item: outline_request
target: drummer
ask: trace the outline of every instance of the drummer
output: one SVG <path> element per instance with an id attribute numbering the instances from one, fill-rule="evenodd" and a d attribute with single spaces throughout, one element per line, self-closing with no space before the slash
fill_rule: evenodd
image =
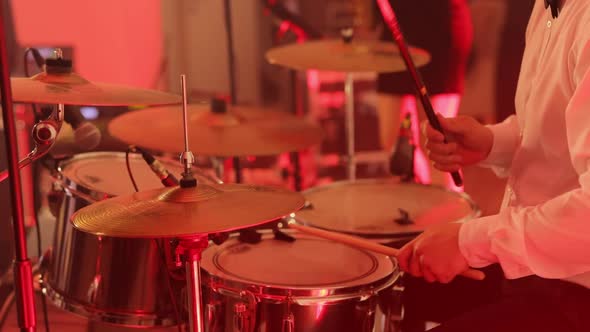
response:
<path id="1" fill-rule="evenodd" d="M 423 126 L 427 139 L 426 148 L 435 167 L 443 171 L 454 171 L 463 166 L 478 164 L 490 167 L 499 175 L 509 177 L 501 212 L 496 215 L 488 216 L 462 224 L 454 223 L 441 225 L 428 230 L 402 248 L 398 262 L 404 271 L 432 282 L 436 281 L 446 283 L 471 266 L 477 268 L 499 263 L 507 279 L 502 296 L 498 301 L 479 307 L 443 323 L 432 331 L 590 331 L 590 317 L 586 312 L 590 302 L 590 255 L 587 250 L 590 243 L 590 188 L 590 59 L 590 2 L 582 0 L 543 1 L 537 0 L 528 24 L 525 49 L 516 97 L 516 114 L 497 125 L 483 126 L 471 118 L 462 116 L 452 119 L 439 116 L 443 127 L 454 139 L 453 143 L 443 144 L 443 136 L 428 125 Z"/>

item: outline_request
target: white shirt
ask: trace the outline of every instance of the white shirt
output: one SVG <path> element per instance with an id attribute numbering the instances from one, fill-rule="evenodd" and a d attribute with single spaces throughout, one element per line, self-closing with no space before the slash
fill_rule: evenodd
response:
<path id="1" fill-rule="evenodd" d="M 494 135 L 493 148 L 484 164 L 490 166 L 500 175 L 508 175 L 508 182 L 500 214 L 477 219 L 462 225 L 459 236 L 459 248 L 471 266 L 479 268 L 499 261 L 507 278 L 516 278 L 534 274 L 546 278 L 565 279 L 590 287 L 590 0 L 565 0 L 558 18 L 553 19 L 549 9 L 544 9 L 544 0 L 537 0 L 527 27 L 526 44 L 515 101 L 516 115 L 499 124 L 490 126 Z"/>

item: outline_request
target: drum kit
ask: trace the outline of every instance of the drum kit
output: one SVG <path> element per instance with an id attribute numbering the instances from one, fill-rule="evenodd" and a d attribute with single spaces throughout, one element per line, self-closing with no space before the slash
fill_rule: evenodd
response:
<path id="1" fill-rule="evenodd" d="M 411 238 L 435 223 L 467 221 L 480 213 L 469 196 L 426 185 L 403 183 L 397 180 L 354 180 L 354 146 L 349 145 L 349 180 L 313 188 L 301 193 L 266 186 L 224 183 L 194 167 L 193 151 L 201 155 L 224 157 L 275 154 L 294 151 L 319 143 L 323 134 L 317 126 L 283 113 L 249 107 L 229 106 L 217 99 L 208 104 L 186 104 L 185 76 L 181 76 L 182 96 L 155 91 L 91 82 L 72 72 L 70 63 L 57 54 L 55 59 L 47 59 L 46 71 L 34 77 L 11 79 L 13 99 L 18 102 L 59 105 L 53 114 L 33 133 L 40 147 L 18 165 L 22 168 L 38 159 L 50 149 L 63 120 L 63 105 L 147 105 L 160 107 L 131 111 L 113 119 L 108 128 L 111 134 L 124 142 L 162 153 L 180 153 L 180 161 L 161 160 L 162 167 L 174 174 L 182 174 L 179 185 L 164 187 L 139 155 L 114 152 L 81 153 L 59 163 L 54 172 L 54 195 L 61 197 L 53 209 L 57 219 L 54 242 L 40 262 L 43 293 L 54 305 L 95 321 L 138 328 L 188 325 L 190 331 L 394 331 L 396 284 L 400 276 L 395 258 L 396 250 L 383 244 L 393 240 Z M 395 44 L 355 41 L 347 34 L 342 40 L 325 40 L 271 49 L 267 54 L 269 62 L 300 70 L 314 69 L 346 72 L 347 115 L 352 116 L 352 73 L 360 71 L 392 72 L 405 70 L 405 64 Z M 428 52 L 411 48 L 413 59 L 420 65 L 429 62 Z M 465 274 L 476 279 L 483 277 L 477 270 Z M 129 177 L 132 173 L 139 191 L 134 192 Z M 349 143 L 354 129 L 349 120 Z"/>

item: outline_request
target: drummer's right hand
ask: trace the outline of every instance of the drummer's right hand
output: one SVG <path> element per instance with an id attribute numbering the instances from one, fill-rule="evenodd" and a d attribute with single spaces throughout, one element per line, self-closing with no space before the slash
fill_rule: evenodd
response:
<path id="1" fill-rule="evenodd" d="M 444 143 L 444 138 L 443 134 L 431 127 L 426 120 L 422 123 L 422 129 L 426 138 L 425 146 L 427 153 L 435 168 L 447 172 L 459 170 L 463 166 L 472 165 L 484 160 L 490 152 L 493 144 L 493 135 L 492 131 L 475 120 L 474 118 L 466 116 L 460 116 L 453 118 L 446 118 L 437 114 L 439 120 L 443 129 L 447 135 L 449 143 Z"/>

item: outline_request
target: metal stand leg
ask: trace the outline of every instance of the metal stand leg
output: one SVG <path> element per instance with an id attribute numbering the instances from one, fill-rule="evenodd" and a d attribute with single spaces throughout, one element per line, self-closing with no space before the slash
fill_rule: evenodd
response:
<path id="1" fill-rule="evenodd" d="M 189 321 L 189 332 L 204 332 L 203 312 L 202 301 L 202 296 L 200 280 L 200 265 L 201 253 L 208 245 L 208 238 L 206 236 L 201 238 L 186 240 L 181 240 L 181 245 L 184 249 L 186 260 L 185 264 L 186 270 L 188 297 Z"/>
<path id="2" fill-rule="evenodd" d="M 353 75 L 352 73 L 346 73 L 344 93 L 345 91 L 345 123 L 346 127 L 347 149 L 347 169 L 348 179 L 352 181 L 356 180 L 355 142 L 355 131 L 354 108 L 354 98 Z"/>

